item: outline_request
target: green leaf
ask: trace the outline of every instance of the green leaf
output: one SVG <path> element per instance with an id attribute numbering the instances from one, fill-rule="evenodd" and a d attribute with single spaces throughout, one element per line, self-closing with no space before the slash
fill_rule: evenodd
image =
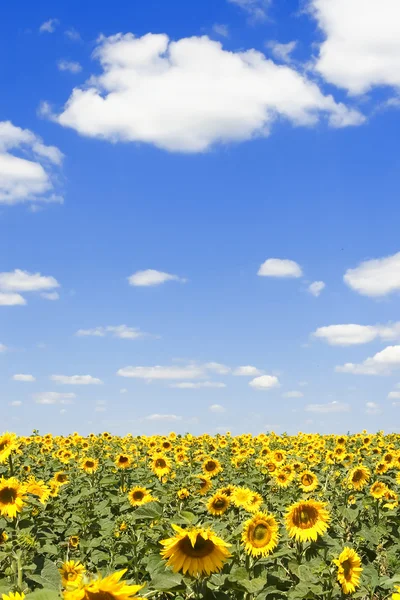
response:
<path id="1" fill-rule="evenodd" d="M 167 571 L 163 573 L 159 573 L 155 574 L 152 580 L 152 586 L 157 590 L 162 591 L 166 591 L 174 588 L 178 586 L 182 583 L 182 576 L 178 573 L 174 573 Z"/>
<path id="2" fill-rule="evenodd" d="M 61 596 L 60 593 L 52 589 L 41 589 L 33 592 L 29 594 L 29 599 L 32 600 L 60 600 Z"/>
<path id="3" fill-rule="evenodd" d="M 162 514 L 162 506 L 155 502 L 150 502 L 136 509 L 132 516 L 135 519 L 149 519 L 154 520 L 159 518 Z"/>
<path id="4" fill-rule="evenodd" d="M 29 578 L 43 586 L 44 589 L 59 590 L 61 583 L 61 578 L 57 566 L 50 559 L 45 559 L 43 568 L 40 575 L 29 575 Z"/>
<path id="5" fill-rule="evenodd" d="M 267 583 L 266 579 L 262 577 L 258 577 L 250 580 L 241 580 L 240 583 L 246 590 L 247 592 L 252 593 L 256 593 L 260 592 L 264 588 Z"/>

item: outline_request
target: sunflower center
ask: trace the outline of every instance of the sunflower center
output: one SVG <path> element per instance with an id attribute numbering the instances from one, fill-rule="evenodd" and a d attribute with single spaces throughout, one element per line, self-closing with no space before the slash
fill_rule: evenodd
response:
<path id="1" fill-rule="evenodd" d="M 310 506 L 299 506 L 295 511 L 293 517 L 293 521 L 296 527 L 298 527 L 302 529 L 306 529 L 310 528 L 314 526 L 317 520 L 318 516 L 318 511 L 314 508 Z"/>
<path id="2" fill-rule="evenodd" d="M 68 572 L 66 576 L 67 580 L 69 581 L 73 581 L 78 577 L 78 573 L 74 572 Z"/>
<path id="3" fill-rule="evenodd" d="M 141 491 L 135 491 L 132 495 L 134 500 L 138 501 L 143 499 L 144 495 L 145 494 Z"/>
<path id="4" fill-rule="evenodd" d="M 208 461 L 205 465 L 205 467 L 206 471 L 211 472 L 215 470 L 217 465 L 216 464 L 214 461 Z"/>
<path id="5" fill-rule="evenodd" d="M 4 505 L 7 504 L 14 504 L 15 501 L 17 497 L 17 493 L 15 489 L 8 487 L 4 487 L 0 492 L 0 503 Z"/>
<path id="6" fill-rule="evenodd" d="M 164 468 L 166 467 L 166 463 L 164 459 L 160 458 L 156 460 L 155 465 L 158 468 Z"/>
<path id="7" fill-rule="evenodd" d="M 214 500 L 213 504 L 213 508 L 219 510 L 225 508 L 226 504 L 226 502 L 223 498 Z"/>
<path id="8" fill-rule="evenodd" d="M 88 600 L 115 600 L 116 596 L 113 594 L 109 592 L 101 590 L 94 592 L 92 592 L 86 589 L 85 592 L 85 598 Z"/>
<path id="9" fill-rule="evenodd" d="M 56 479 L 59 483 L 63 483 L 67 480 L 67 476 L 64 474 L 59 474 Z"/>
<path id="10" fill-rule="evenodd" d="M 179 548 L 183 554 L 192 558 L 201 558 L 205 557 L 209 555 L 214 551 L 215 545 L 211 540 L 204 539 L 199 533 L 195 543 L 193 547 L 188 535 L 179 542 Z"/>
<path id="11" fill-rule="evenodd" d="M 9 442 L 5 441 L 1 443 L 0 444 L 0 452 L 4 450 L 7 447 L 8 443 Z"/>
<path id="12" fill-rule="evenodd" d="M 352 575 L 352 565 L 349 559 L 347 559 L 341 565 L 343 569 L 344 576 L 346 580 L 350 580 Z"/>
<path id="13" fill-rule="evenodd" d="M 255 526 L 253 533 L 253 541 L 256 546 L 262 546 L 269 542 L 271 538 L 271 533 L 268 527 L 264 523 L 260 523 Z"/>
<path id="14" fill-rule="evenodd" d="M 362 481 L 364 476 L 363 472 L 361 470 L 357 470 L 353 475 L 352 481 L 356 483 Z"/>
<path id="15" fill-rule="evenodd" d="M 86 463 L 86 467 L 89 468 L 93 468 L 94 466 L 94 462 L 92 461 L 87 461 Z"/>
<path id="16" fill-rule="evenodd" d="M 308 486 L 312 485 L 313 481 L 313 477 L 312 476 L 307 474 L 302 477 L 302 484 L 306 486 Z"/>

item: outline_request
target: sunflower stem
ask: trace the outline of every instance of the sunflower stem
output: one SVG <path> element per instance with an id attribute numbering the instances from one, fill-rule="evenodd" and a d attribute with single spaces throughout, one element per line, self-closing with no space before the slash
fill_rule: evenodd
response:
<path id="1" fill-rule="evenodd" d="M 12 454 L 10 453 L 9 457 L 8 457 L 10 477 L 13 477 L 14 475 L 14 468 L 13 463 Z"/>

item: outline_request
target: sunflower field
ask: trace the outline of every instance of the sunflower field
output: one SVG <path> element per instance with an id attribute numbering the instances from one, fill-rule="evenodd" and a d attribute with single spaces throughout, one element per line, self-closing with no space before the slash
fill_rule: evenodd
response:
<path id="1" fill-rule="evenodd" d="M 300 433 L 296 436 L 270 434 L 181 436 L 171 432 L 168 436 L 115 437 L 106 432 L 99 435 L 58 437 L 52 435 L 21 437 L 9 432 L 0 435 L 0 594 L 4 600 L 87 600 L 127 600 L 132 598 L 228 600 L 235 599 L 251 600 L 361 598 L 373 600 L 400 599 L 400 518 L 398 499 L 400 484 L 400 435 L 392 434 L 329 436 Z"/>

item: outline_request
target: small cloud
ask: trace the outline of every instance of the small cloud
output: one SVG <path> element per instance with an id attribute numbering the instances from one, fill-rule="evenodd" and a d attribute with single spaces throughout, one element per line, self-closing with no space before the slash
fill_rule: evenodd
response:
<path id="1" fill-rule="evenodd" d="M 350 412 L 350 405 L 348 404 L 336 401 L 332 401 L 334 402 L 323 404 L 312 404 L 306 405 L 305 409 L 303 409 L 307 412 L 324 413 L 335 413 Z"/>
<path id="2" fill-rule="evenodd" d="M 352 323 L 348 324 L 340 324 L 321 327 L 316 330 L 312 335 L 317 338 L 321 339 L 331 345 L 338 346 L 348 346 L 368 343 L 377 338 L 384 340 L 393 340 L 400 339 L 400 322 L 395 322 L 384 325 L 361 325 Z"/>
<path id="3" fill-rule="evenodd" d="M 33 375 L 29 374 L 15 374 L 11 377 L 14 381 L 25 382 L 34 382 L 37 380 L 36 379 Z"/>
<path id="4" fill-rule="evenodd" d="M 221 375 L 228 374 L 231 372 L 231 368 L 223 364 L 215 362 L 209 362 L 204 365 L 205 369 L 206 369 Z"/>
<path id="5" fill-rule="evenodd" d="M 0 353 L 3 353 L 7 351 L 7 346 L 1 343 L 0 344 Z"/>
<path id="6" fill-rule="evenodd" d="M 253 387 L 254 389 L 261 390 L 265 390 L 273 388 L 280 386 L 278 378 L 275 376 L 267 375 L 263 375 L 253 379 L 249 382 L 249 386 Z"/>
<path id="7" fill-rule="evenodd" d="M 38 404 L 42 404 L 47 405 L 60 403 L 65 404 L 71 403 L 76 397 L 76 393 L 70 393 L 48 392 L 43 392 L 34 395 L 35 402 Z"/>
<path id="8" fill-rule="evenodd" d="M 315 281 L 309 285 L 308 290 L 313 296 L 318 297 L 326 286 L 326 284 L 322 281 Z"/>
<path id="9" fill-rule="evenodd" d="M 297 46 L 297 41 L 291 41 L 287 43 L 280 43 L 274 40 L 271 40 L 266 43 L 266 47 L 270 49 L 272 54 L 276 59 L 281 61 L 287 63 L 291 62 L 291 54 Z"/>
<path id="10" fill-rule="evenodd" d="M 282 394 L 282 397 L 287 398 L 300 398 L 304 397 L 304 395 L 301 391 L 293 390 L 294 391 L 289 391 Z"/>
<path id="11" fill-rule="evenodd" d="M 117 371 L 117 375 L 124 377 L 152 380 L 161 380 L 188 379 L 199 378 L 204 375 L 204 369 L 196 365 L 178 366 L 161 366 L 157 365 L 155 366 L 146 367 L 140 366 L 129 366 L 122 368 Z"/>
<path id="12" fill-rule="evenodd" d="M 359 375 L 390 375 L 393 370 L 400 368 L 400 345 L 396 345 L 394 346 L 388 346 L 383 350 L 368 358 L 361 363 L 345 363 L 344 365 L 336 366 L 335 372 L 348 373 Z"/>
<path id="13" fill-rule="evenodd" d="M 79 73 L 82 69 L 82 67 L 79 62 L 73 61 L 63 60 L 59 60 L 57 64 L 59 70 L 64 72 L 66 71 L 74 74 Z"/>
<path id="14" fill-rule="evenodd" d="M 375 415 L 382 414 L 382 412 L 383 412 L 378 404 L 373 402 L 367 402 L 366 405 L 366 414 L 371 415 Z"/>
<path id="15" fill-rule="evenodd" d="M 0 306 L 7 306 L 26 305 L 27 302 L 23 296 L 17 293 L 8 293 L 0 292 Z"/>
<path id="16" fill-rule="evenodd" d="M 146 417 L 145 416 L 145 420 L 154 421 L 159 421 L 170 422 L 181 421 L 182 417 L 177 415 L 171 414 L 159 414 L 155 413 L 157 414 L 152 414 Z"/>
<path id="17" fill-rule="evenodd" d="M 270 0 L 228 0 L 229 3 L 234 4 L 247 13 L 251 22 L 261 22 L 267 20 L 267 10 L 270 5 Z"/>
<path id="18" fill-rule="evenodd" d="M 185 283 L 187 280 L 176 275 L 151 269 L 147 269 L 149 270 L 138 271 L 130 276 L 128 277 L 128 281 L 131 286 L 145 287 L 152 286 L 160 285 L 168 281 L 177 281 L 183 283 Z"/>
<path id="19" fill-rule="evenodd" d="M 58 293 L 59 292 L 53 291 L 55 292 L 42 292 L 40 295 L 41 297 L 50 301 L 55 301 L 59 299 L 60 297 Z"/>
<path id="20" fill-rule="evenodd" d="M 209 406 L 209 410 L 213 413 L 221 414 L 226 412 L 226 410 L 222 405 L 216 404 L 214 404 Z"/>
<path id="21" fill-rule="evenodd" d="M 125 388 L 121 388 L 123 389 L 120 389 L 120 394 L 125 394 L 129 391 Z"/>
<path id="22" fill-rule="evenodd" d="M 393 255 L 379 259 L 373 259 L 362 262 L 355 268 L 347 270 L 343 278 L 345 283 L 355 291 L 363 295 L 374 297 L 384 296 L 396 291 L 400 291 L 400 252 Z"/>
<path id="23" fill-rule="evenodd" d="M 233 372 L 234 377 L 235 376 L 252 376 L 252 377 L 263 374 L 261 373 L 263 372 L 254 366 L 248 365 L 247 365 L 245 366 L 240 366 L 236 368 Z"/>
<path id="24" fill-rule="evenodd" d="M 39 273 L 30 273 L 16 268 L 13 272 L 0 272 L 0 288 L 1 292 L 24 292 L 41 291 L 60 287 L 60 285 L 54 277 L 50 276 L 44 276 Z"/>
<path id="25" fill-rule="evenodd" d="M 391 399 L 400 399 L 400 391 L 392 391 L 388 394 L 388 398 Z"/>
<path id="26" fill-rule="evenodd" d="M 173 388 L 182 389 L 191 389 L 212 388 L 218 389 L 221 388 L 227 388 L 226 384 L 221 382 L 216 382 L 206 381 L 204 382 L 182 382 L 174 384 L 170 384 L 169 387 Z"/>
<path id="27" fill-rule="evenodd" d="M 79 337 L 91 336 L 96 337 L 105 337 L 107 333 L 111 333 L 113 337 L 124 339 L 136 339 L 144 337 L 150 335 L 143 332 L 141 332 L 139 328 L 128 327 L 127 325 L 120 325 L 116 326 L 101 326 L 90 329 L 81 329 L 77 331 L 75 335 Z"/>
<path id="28" fill-rule="evenodd" d="M 265 261 L 260 267 L 257 274 L 260 276 L 273 277 L 286 278 L 284 277 L 293 278 L 298 278 L 302 276 L 302 269 L 294 260 L 284 259 L 270 258 Z"/>
<path id="29" fill-rule="evenodd" d="M 71 27 L 64 31 L 64 35 L 70 40 L 76 42 L 81 41 L 82 38 L 81 38 L 80 34 L 75 28 Z"/>
<path id="30" fill-rule="evenodd" d="M 299 381 L 298 384 L 300 387 L 304 387 L 308 385 L 308 382 L 306 381 Z"/>
<path id="31" fill-rule="evenodd" d="M 16 407 L 18 407 L 22 405 L 22 401 L 16 400 L 15 401 L 11 401 L 9 404 L 9 406 Z"/>
<path id="32" fill-rule="evenodd" d="M 42 23 L 42 24 L 39 29 L 40 34 L 41 33 L 53 33 L 60 22 L 57 18 L 52 18 Z"/>
<path id="33" fill-rule="evenodd" d="M 51 375 L 49 379 L 59 384 L 66 385 L 99 385 L 103 384 L 103 380 L 90 376 L 92 375 L 75 375 L 71 376 L 57 375 Z"/>
<path id="34" fill-rule="evenodd" d="M 229 29 L 227 25 L 223 24 L 219 24 L 215 23 L 212 28 L 213 32 L 217 35 L 221 37 L 228 38 L 229 36 Z"/>

